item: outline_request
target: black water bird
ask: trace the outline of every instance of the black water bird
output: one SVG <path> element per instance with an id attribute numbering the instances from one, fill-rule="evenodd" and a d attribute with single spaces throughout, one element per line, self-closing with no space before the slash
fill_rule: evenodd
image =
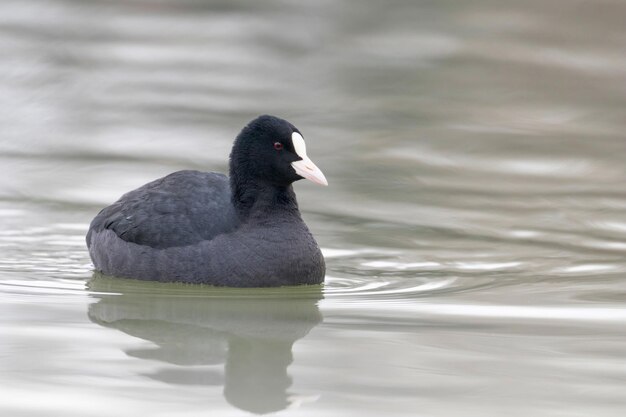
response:
<path id="1" fill-rule="evenodd" d="M 237 136 L 230 155 L 230 178 L 218 173 L 185 170 L 173 173 L 125 194 L 116 202 L 100 211 L 91 223 L 86 240 L 95 269 L 109 275 L 145 280 L 194 283 L 238 287 L 252 287 L 315 284 L 324 281 L 325 263 L 320 248 L 301 217 L 292 183 L 305 178 L 322 185 L 327 185 L 324 173 L 307 157 L 304 139 L 297 128 L 285 120 L 265 114 L 250 122 Z"/>

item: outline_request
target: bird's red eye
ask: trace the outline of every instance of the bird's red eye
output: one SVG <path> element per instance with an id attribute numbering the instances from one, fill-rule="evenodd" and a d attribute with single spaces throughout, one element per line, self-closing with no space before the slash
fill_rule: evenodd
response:
<path id="1" fill-rule="evenodd" d="M 274 149 L 278 150 L 279 151 L 283 149 L 283 144 L 280 142 L 275 142 L 274 145 Z"/>

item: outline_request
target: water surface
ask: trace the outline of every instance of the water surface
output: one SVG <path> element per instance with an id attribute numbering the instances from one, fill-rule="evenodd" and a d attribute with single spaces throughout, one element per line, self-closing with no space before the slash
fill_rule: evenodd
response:
<path id="1" fill-rule="evenodd" d="M 0 393 L 0 414 L 10 416 L 208 415 L 233 416 L 260 414 L 316 416 L 623 416 L 626 412 L 626 191 L 626 118 L 625 4 L 619 1 L 431 2 L 270 2 L 136 1 L 7 0 L 0 4 Z M 327 189 L 300 182 L 295 185 L 303 215 L 324 250 L 328 268 L 325 286 L 246 290 L 146 283 L 95 275 L 83 240 L 90 220 L 103 207 L 131 189 L 178 169 L 224 170 L 233 138 L 246 122 L 262 112 L 286 117 L 303 131 L 311 158 L 323 169 L 331 185 Z"/>

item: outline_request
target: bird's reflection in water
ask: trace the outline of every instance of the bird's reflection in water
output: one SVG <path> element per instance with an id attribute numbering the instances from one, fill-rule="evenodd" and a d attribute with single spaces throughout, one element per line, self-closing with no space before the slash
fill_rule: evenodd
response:
<path id="1" fill-rule="evenodd" d="M 89 307 L 88 315 L 93 322 L 154 343 L 154 348 L 125 351 L 128 355 L 139 358 L 161 361 L 174 366 L 168 366 L 147 376 L 170 384 L 223 385 L 225 399 L 237 408 L 260 414 L 281 410 L 290 407 L 292 395 L 287 392 L 292 382 L 287 370 L 292 360 L 292 346 L 322 320 L 317 304 L 322 297 L 321 286 L 263 289 L 243 289 L 217 288 L 172 284 L 163 284 L 111 278 L 96 274 L 87 286 L 95 300 Z M 214 367 L 202 366 L 224 364 L 224 373 Z"/>

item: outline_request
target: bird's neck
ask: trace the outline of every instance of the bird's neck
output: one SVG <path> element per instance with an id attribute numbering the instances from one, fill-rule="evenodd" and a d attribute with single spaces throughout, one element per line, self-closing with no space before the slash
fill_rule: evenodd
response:
<path id="1" fill-rule="evenodd" d="M 280 212 L 294 215 L 299 218 L 298 206 L 295 194 L 292 186 L 279 186 L 256 180 L 239 178 L 231 176 L 231 180 L 232 202 L 239 216 L 243 221 L 250 220 L 263 220 Z"/>

